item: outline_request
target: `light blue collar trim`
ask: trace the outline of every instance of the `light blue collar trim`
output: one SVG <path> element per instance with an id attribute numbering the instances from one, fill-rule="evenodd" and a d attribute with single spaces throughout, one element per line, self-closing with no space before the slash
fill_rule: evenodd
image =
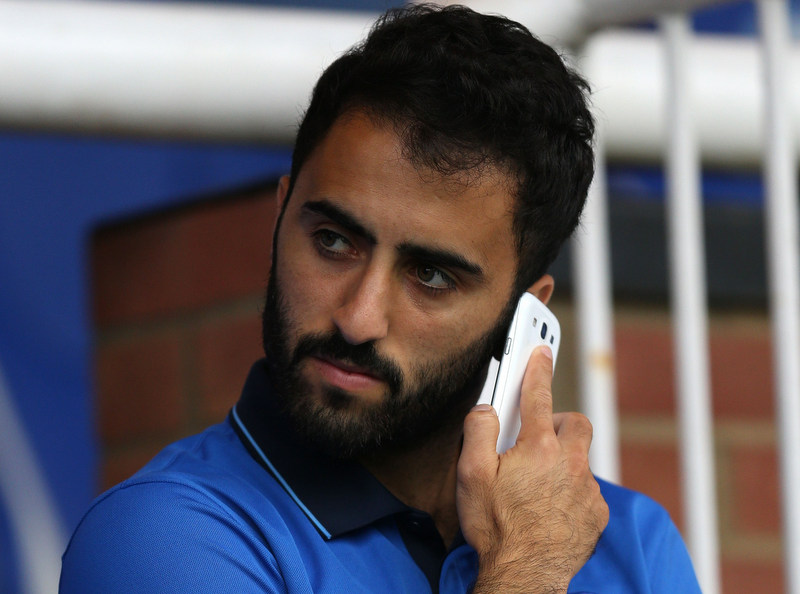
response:
<path id="1" fill-rule="evenodd" d="M 304 504 L 277 470 L 254 439 L 239 417 L 235 404 L 232 410 L 232 416 L 234 421 L 257 453 L 262 461 L 282 487 L 295 502 L 316 528 L 328 541 L 332 538 L 331 534 Z"/>

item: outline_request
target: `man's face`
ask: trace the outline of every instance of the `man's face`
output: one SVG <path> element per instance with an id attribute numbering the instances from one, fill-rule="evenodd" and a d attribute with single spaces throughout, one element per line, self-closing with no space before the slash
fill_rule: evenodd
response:
<path id="1" fill-rule="evenodd" d="M 511 212 L 513 198 L 507 176 L 491 166 L 473 177 L 448 177 L 415 168 L 402 154 L 402 143 L 393 129 L 358 113 L 340 117 L 301 169 L 278 230 L 264 319 L 265 347 L 278 391 L 296 426 L 313 443 L 337 457 L 360 456 L 380 448 L 414 446 L 439 431 L 457 428 L 478 396 L 489 355 L 504 334 L 512 313 L 510 300 L 516 265 Z M 278 198 L 285 200 L 286 180 L 282 180 Z"/>

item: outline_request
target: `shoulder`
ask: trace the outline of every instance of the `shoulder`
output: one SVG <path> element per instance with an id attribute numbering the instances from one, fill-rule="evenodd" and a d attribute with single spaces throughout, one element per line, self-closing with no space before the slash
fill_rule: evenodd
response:
<path id="1" fill-rule="evenodd" d="M 256 515 L 252 505 L 260 488 L 249 483 L 239 466 L 245 464 L 224 427 L 218 426 L 199 435 L 169 446 L 136 475 L 98 497 L 84 516 L 72 537 L 63 558 L 61 592 L 167 592 L 213 591 L 217 592 L 280 591 L 281 578 L 270 543 L 274 536 L 266 533 L 281 530 L 279 521 L 270 525 L 269 505 L 264 502 Z"/>
<path id="2" fill-rule="evenodd" d="M 673 524 L 669 514 L 663 506 L 648 496 L 636 491 L 620 486 L 598 478 L 597 480 L 604 498 L 608 504 L 613 521 L 628 529 L 635 529 L 650 533 L 654 530 L 659 532 L 669 529 Z"/>
<path id="3" fill-rule="evenodd" d="M 615 584 L 615 592 L 639 592 L 656 593 L 679 592 L 685 593 L 700 592 L 689 556 L 680 533 L 666 510 L 658 503 L 644 494 L 598 479 L 601 491 L 609 507 L 609 522 L 598 543 L 596 552 L 572 582 L 570 592 L 610 591 L 605 588 L 593 589 L 599 584 Z"/>

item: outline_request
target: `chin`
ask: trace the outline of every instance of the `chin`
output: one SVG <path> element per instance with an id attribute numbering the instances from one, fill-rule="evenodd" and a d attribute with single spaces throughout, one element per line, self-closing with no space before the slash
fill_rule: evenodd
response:
<path id="1" fill-rule="evenodd" d="M 359 414 L 359 411 L 364 412 L 371 408 L 379 405 L 383 398 L 359 395 L 343 390 L 335 388 L 327 388 L 322 390 L 322 394 L 318 397 L 319 406 L 334 411 L 352 411 L 353 415 Z"/>

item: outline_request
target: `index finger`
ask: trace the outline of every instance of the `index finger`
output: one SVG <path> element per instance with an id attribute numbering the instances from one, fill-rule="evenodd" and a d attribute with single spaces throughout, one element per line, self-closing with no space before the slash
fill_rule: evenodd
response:
<path id="1" fill-rule="evenodd" d="M 545 431 L 554 432 L 553 425 L 553 406 L 551 385 L 553 370 L 553 359 L 551 349 L 547 346 L 539 346 L 533 352 L 526 368 L 521 390 L 520 405 L 521 426 L 518 441 L 525 439 Z"/>

